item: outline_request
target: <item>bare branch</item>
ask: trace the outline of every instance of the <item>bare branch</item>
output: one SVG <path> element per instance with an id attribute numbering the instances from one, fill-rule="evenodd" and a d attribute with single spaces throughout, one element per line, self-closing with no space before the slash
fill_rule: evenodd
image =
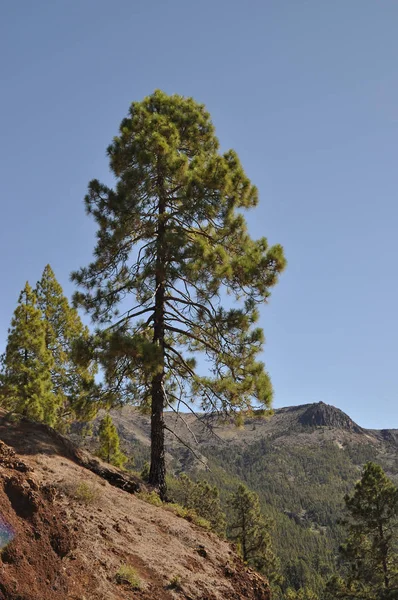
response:
<path id="1" fill-rule="evenodd" d="M 164 429 L 165 429 L 171 433 L 180 443 L 188 449 L 190 450 L 190 451 L 195 457 L 198 460 L 205 466 L 206 470 L 210 471 L 211 473 L 211 470 L 203 459 L 194 451 L 192 447 L 188 444 L 181 438 L 171 429 L 166 425 L 164 425 Z"/>

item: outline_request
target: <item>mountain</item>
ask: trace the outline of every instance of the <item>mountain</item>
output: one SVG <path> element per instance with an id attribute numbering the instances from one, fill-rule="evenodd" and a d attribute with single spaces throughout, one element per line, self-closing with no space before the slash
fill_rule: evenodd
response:
<path id="1" fill-rule="evenodd" d="M 370 460 L 380 464 L 391 478 L 398 483 L 398 430 L 372 430 L 363 428 L 337 407 L 320 403 L 277 409 L 269 416 L 253 416 L 242 419 L 238 428 L 233 420 L 221 420 L 215 416 L 166 413 L 167 434 L 166 440 L 169 471 L 177 475 L 184 471 L 197 478 L 205 478 L 219 486 L 225 506 L 228 495 L 241 480 L 259 494 L 264 513 L 271 518 L 275 524 L 273 533 L 274 545 L 280 560 L 286 584 L 297 588 L 306 585 L 321 592 L 325 581 L 335 570 L 335 557 L 344 532 L 338 522 L 342 515 L 344 495 L 352 490 L 364 463 Z M 136 468 L 140 469 L 149 456 L 149 418 L 129 406 L 111 414 L 123 439 L 123 451 L 134 456 Z"/>
<path id="2" fill-rule="evenodd" d="M 129 599 L 156 600 L 190 599 L 195 600 L 269 600 L 269 587 L 264 579 L 244 566 L 228 543 L 160 506 L 154 506 L 142 500 L 143 484 L 135 477 L 106 465 L 85 452 L 75 448 L 71 442 L 45 425 L 35 424 L 24 419 L 12 423 L 0 411 L 0 600 L 125 600 Z"/>

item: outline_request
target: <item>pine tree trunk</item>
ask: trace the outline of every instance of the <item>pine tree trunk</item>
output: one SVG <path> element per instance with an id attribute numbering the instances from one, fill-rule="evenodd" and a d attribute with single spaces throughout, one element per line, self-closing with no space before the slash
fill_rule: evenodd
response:
<path id="1" fill-rule="evenodd" d="M 163 188 L 163 180 L 160 174 L 158 180 L 159 197 L 157 243 L 155 309 L 153 343 L 160 348 L 160 358 L 159 371 L 152 380 L 151 399 L 151 463 L 149 477 L 149 483 L 158 489 L 161 499 L 165 500 L 167 495 L 164 441 L 165 436 L 164 411 L 165 402 L 164 381 L 165 377 L 164 364 L 164 357 L 165 325 L 164 321 L 165 303 L 165 278 L 166 260 L 165 237 L 165 225 L 164 216 L 166 212 L 166 203 Z"/>
<path id="2" fill-rule="evenodd" d="M 152 401 L 151 424 L 151 463 L 149 477 L 149 483 L 159 489 L 160 496 L 162 500 L 166 500 L 167 490 L 165 476 L 166 475 L 165 462 L 164 437 L 164 416 L 163 412 L 164 406 L 164 401 L 163 382 L 164 374 L 162 373 L 154 378 L 152 384 Z"/>
<path id="3" fill-rule="evenodd" d="M 24 360 L 26 371 L 24 376 L 25 384 L 23 394 L 23 408 L 22 413 L 25 418 L 28 414 L 28 403 L 27 392 L 26 392 L 28 384 L 27 364 L 28 360 L 28 352 L 25 346 L 24 353 Z M 28 327 L 28 321 L 27 312 L 25 315 L 25 325 L 27 329 Z M 25 303 L 26 307 L 28 305 L 27 296 L 26 294 L 25 296 Z"/>

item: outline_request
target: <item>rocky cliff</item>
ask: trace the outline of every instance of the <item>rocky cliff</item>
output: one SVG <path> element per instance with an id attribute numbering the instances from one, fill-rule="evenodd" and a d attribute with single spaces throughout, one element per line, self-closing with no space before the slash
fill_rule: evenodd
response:
<path id="1" fill-rule="evenodd" d="M 363 433 L 363 429 L 356 424 L 348 415 L 336 407 L 320 402 L 318 403 L 309 405 L 299 417 L 299 422 L 305 426 L 328 427 L 350 431 L 358 434 Z"/>

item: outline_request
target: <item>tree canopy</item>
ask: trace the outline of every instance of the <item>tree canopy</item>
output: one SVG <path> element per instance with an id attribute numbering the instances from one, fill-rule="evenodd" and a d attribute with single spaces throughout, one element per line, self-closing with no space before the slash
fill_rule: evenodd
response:
<path id="1" fill-rule="evenodd" d="M 57 417 L 57 401 L 52 391 L 50 371 L 54 364 L 54 360 L 46 345 L 46 330 L 37 301 L 36 295 L 27 281 L 19 297 L 9 331 L 6 349 L 2 358 L 1 391 L 1 404 L 11 410 L 33 419 L 43 421 L 51 425 L 55 424 Z"/>
<path id="2" fill-rule="evenodd" d="M 98 434 L 100 446 L 99 444 L 98 454 L 102 459 L 109 463 L 122 468 L 127 461 L 128 457 L 120 450 L 120 441 L 118 433 L 110 415 L 106 414 L 102 419 L 99 426 Z"/>
<path id="3" fill-rule="evenodd" d="M 94 376 L 97 368 L 96 364 L 89 359 L 85 366 L 77 362 L 75 355 L 75 345 L 80 345 L 89 339 L 88 329 L 83 324 L 76 310 L 70 306 L 50 266 L 47 265 L 34 291 L 27 282 L 20 296 L 9 330 L 6 350 L 2 358 L 1 385 L 1 403 L 12 411 L 43 422 L 64 430 L 73 420 L 92 418 L 98 409 Z"/>
<path id="4" fill-rule="evenodd" d="M 347 518 L 345 522 L 349 534 L 340 549 L 341 559 L 345 568 L 345 577 L 335 577 L 328 585 L 329 597 L 348 600 L 352 598 L 371 600 L 386 600 L 398 597 L 398 489 L 388 477 L 380 466 L 370 462 L 365 465 L 361 479 L 356 485 L 352 496 L 347 495 L 345 499 Z"/>
<path id="5" fill-rule="evenodd" d="M 263 332 L 257 325 L 259 317 L 258 305 L 266 302 L 285 264 L 282 246 L 270 246 L 265 238 L 254 240 L 249 236 L 243 212 L 258 205 L 258 194 L 245 173 L 235 152 L 231 150 L 221 153 L 210 117 L 204 106 L 190 99 L 157 91 L 140 102 L 132 102 L 128 116 L 121 123 L 120 132 L 108 149 L 111 169 L 117 181 L 113 189 L 95 180 L 91 181 L 85 201 L 88 213 L 94 217 L 98 227 L 94 259 L 89 265 L 72 274 L 72 279 L 83 289 L 74 296 L 77 305 L 83 306 L 100 327 L 95 352 L 102 362 L 105 382 L 117 398 L 137 404 L 151 411 L 151 463 L 149 481 L 159 488 L 162 497 L 166 495 L 164 449 L 164 408 L 179 410 L 180 406 L 190 407 L 192 400 L 205 411 L 223 412 L 271 405 L 272 389 L 270 379 L 259 357 L 264 341 Z"/>
<path id="6" fill-rule="evenodd" d="M 50 265 L 46 265 L 41 278 L 36 287 L 37 303 L 44 321 L 46 332 L 45 336 L 46 346 L 53 358 L 51 372 L 52 389 L 59 407 L 58 422 L 69 423 L 75 419 L 92 418 L 95 414 L 98 408 L 93 399 L 94 393 L 94 376 L 96 372 L 96 364 L 92 361 L 85 366 L 78 363 L 74 356 L 74 344 L 89 339 L 89 330 L 83 324 L 75 308 L 71 307 Z"/>
<path id="7" fill-rule="evenodd" d="M 270 523 L 262 516 L 258 495 L 250 490 L 241 483 L 230 497 L 229 504 L 232 511 L 231 521 L 228 525 L 230 539 L 234 540 L 238 545 L 238 549 L 244 561 L 248 563 L 257 570 L 266 574 L 270 581 L 276 584 L 280 582 L 279 567 L 278 561 L 272 549 L 270 533 Z"/>

